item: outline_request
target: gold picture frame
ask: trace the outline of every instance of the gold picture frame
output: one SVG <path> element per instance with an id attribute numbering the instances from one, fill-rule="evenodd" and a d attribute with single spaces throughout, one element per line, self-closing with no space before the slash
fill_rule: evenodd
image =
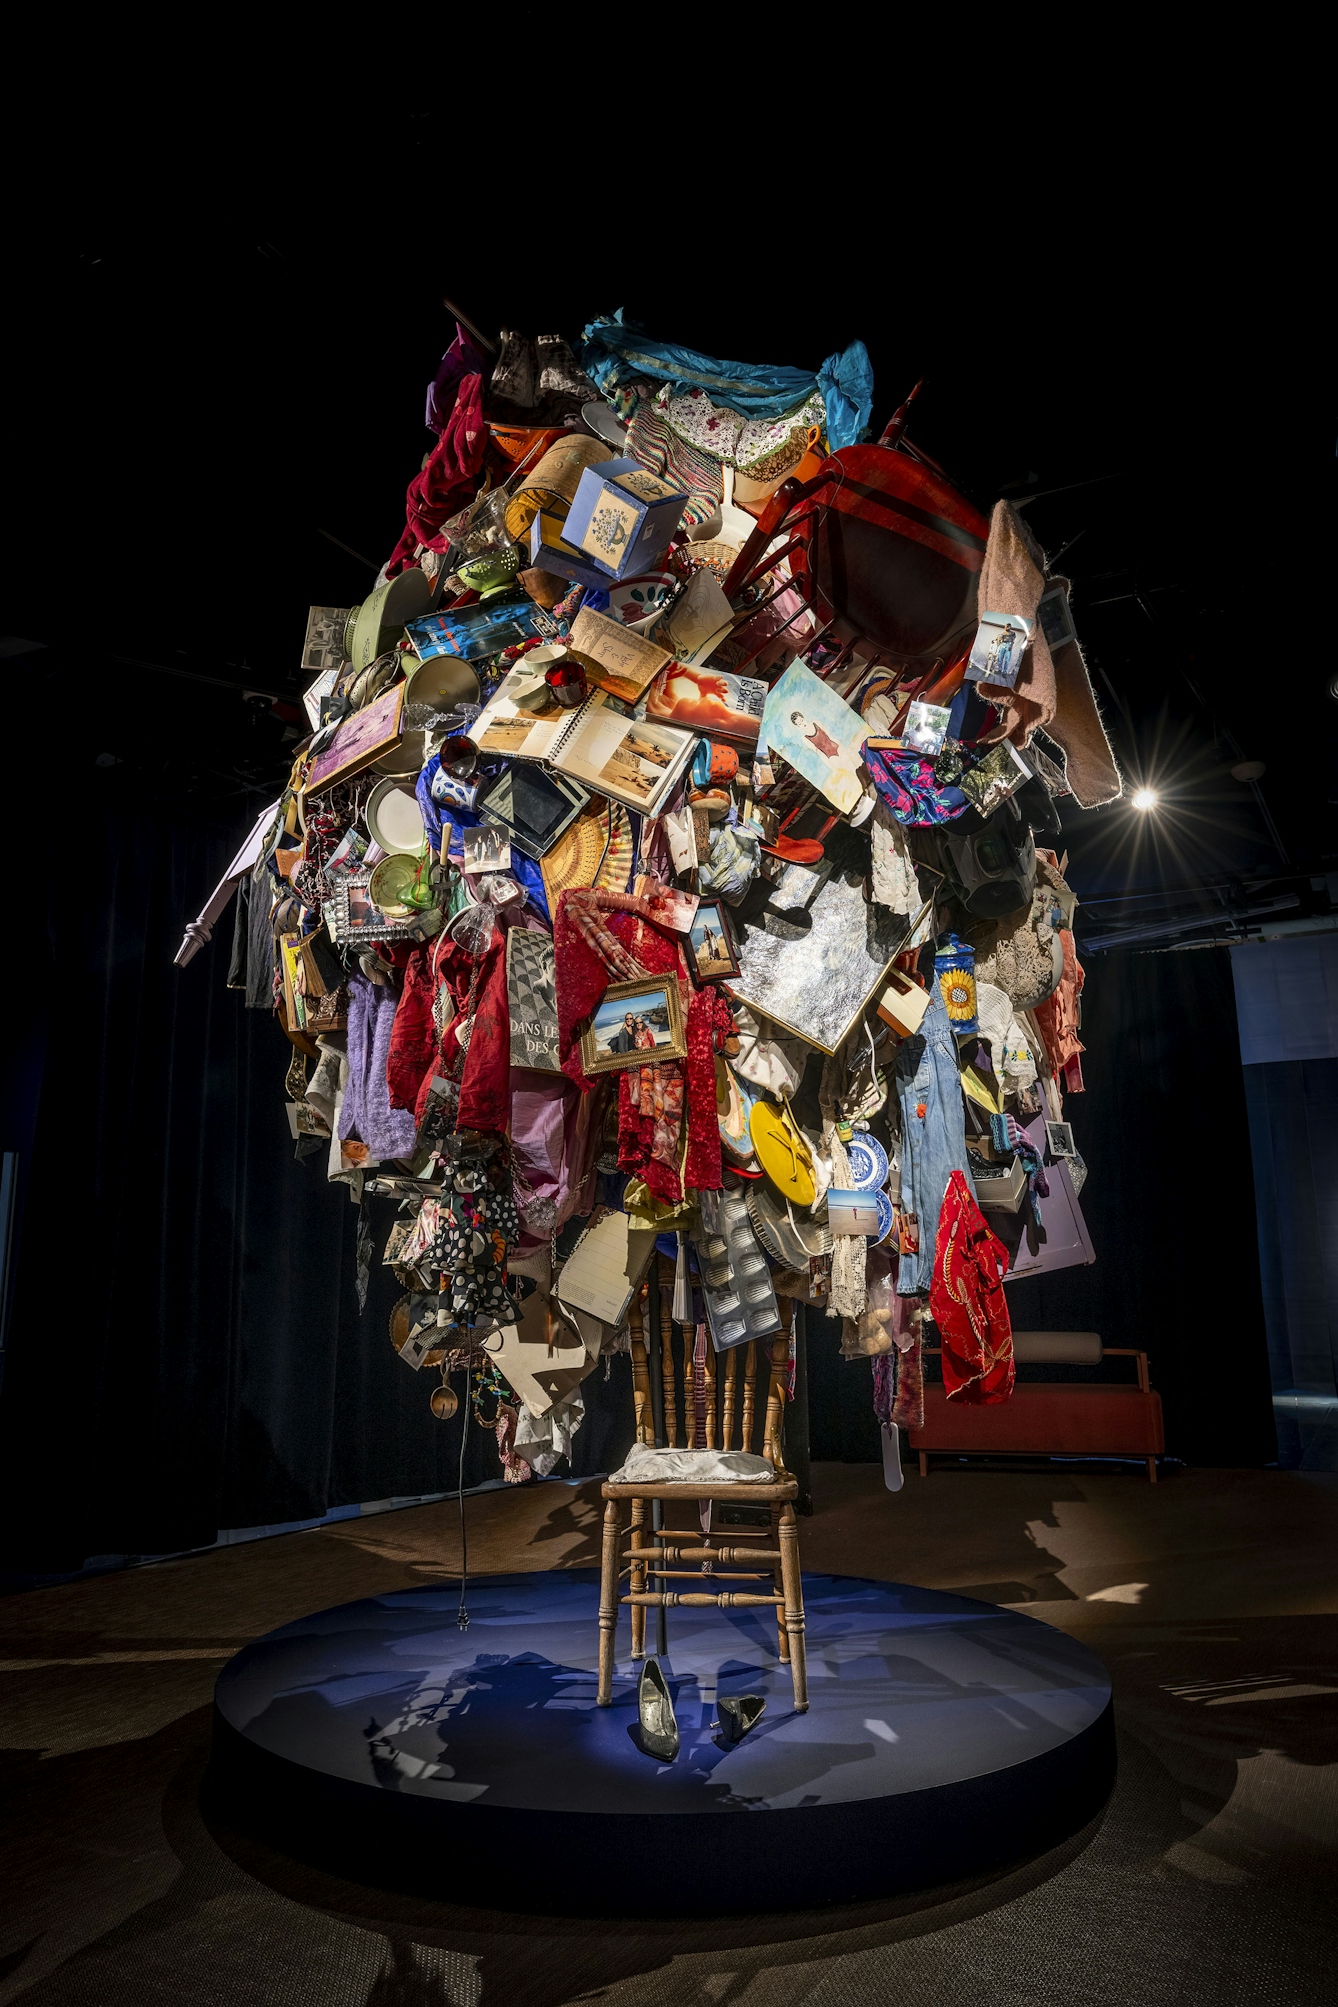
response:
<path id="1" fill-rule="evenodd" d="M 609 986 L 581 1036 L 582 1069 L 589 1075 L 640 1065 L 686 1058 L 686 1040 L 677 978 L 670 972 L 663 976 L 650 976 Z M 649 1034 L 655 1043 L 635 1043 Z"/>

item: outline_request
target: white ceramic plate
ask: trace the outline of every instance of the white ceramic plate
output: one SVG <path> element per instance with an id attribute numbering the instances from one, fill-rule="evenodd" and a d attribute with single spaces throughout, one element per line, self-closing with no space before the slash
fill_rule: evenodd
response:
<path id="1" fill-rule="evenodd" d="M 417 855 L 423 848 L 426 838 L 416 793 L 392 778 L 378 784 L 368 799 L 365 818 L 369 834 L 382 851 L 389 855 Z"/>

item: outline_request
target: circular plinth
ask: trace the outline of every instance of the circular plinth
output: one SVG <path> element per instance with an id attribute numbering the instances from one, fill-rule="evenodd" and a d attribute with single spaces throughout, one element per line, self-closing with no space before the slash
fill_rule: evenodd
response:
<path id="1" fill-rule="evenodd" d="M 457 1628 L 458 1589 L 413 1590 L 330 1609 L 274 1631 L 234 1657 L 218 1680 L 211 1789 L 232 1817 L 272 1843 L 360 1876 L 494 1907 L 603 1914 L 766 1909 L 861 1899 L 968 1877 L 1043 1850 L 1078 1830 L 1102 1805 L 1115 1775 L 1110 1685 L 1100 1661 L 1066 1634 L 1006 1609 L 947 1594 L 854 1578 L 805 1575 L 810 1711 L 794 1713 L 789 1669 L 776 1661 L 774 1621 L 766 1610 L 671 1609 L 665 1673 L 680 1726 L 680 1757 L 666 1766 L 641 1752 L 628 1613 L 621 1611 L 613 1706 L 595 1706 L 598 1580 L 593 1570 L 492 1577 L 469 1584 L 469 1630 Z M 738 1745 L 726 1749 L 713 1729 L 716 1693 L 766 1695 L 763 1720 Z"/>

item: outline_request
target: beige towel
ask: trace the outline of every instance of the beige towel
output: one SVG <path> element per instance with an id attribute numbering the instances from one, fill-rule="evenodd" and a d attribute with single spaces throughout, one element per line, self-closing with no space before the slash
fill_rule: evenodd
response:
<path id="1" fill-rule="evenodd" d="M 1045 728 L 1066 753 L 1068 783 L 1080 807 L 1091 808 L 1119 798 L 1123 785 L 1097 706 L 1081 648 L 1074 642 L 1064 645 L 1053 658 L 1040 627 L 1036 625 L 1014 689 L 981 683 L 982 698 L 1000 707 L 1002 723 L 996 734 L 1024 747 L 1037 726 Z M 1048 584 L 1069 590 L 1068 579 L 1046 578 L 1043 553 L 1013 506 L 1002 499 L 994 507 L 978 594 L 979 612 L 1017 614 L 1035 623 L 1038 603 Z"/>

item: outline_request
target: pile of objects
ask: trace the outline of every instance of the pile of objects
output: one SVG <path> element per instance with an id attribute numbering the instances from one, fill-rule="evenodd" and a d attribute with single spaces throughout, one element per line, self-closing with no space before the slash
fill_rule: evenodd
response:
<path id="1" fill-rule="evenodd" d="M 884 1422 L 919 1423 L 924 1324 L 936 1326 L 950 1398 L 1000 1402 L 1014 1382 L 1004 1275 L 1046 1264 L 1047 1207 L 1075 1210 L 1084 1172 L 1063 1099 L 1081 1090 L 1080 988 L 1055 798 L 1094 808 L 1122 789 L 1073 628 L 1068 593 L 1011 504 L 983 517 L 905 435 L 909 400 L 871 441 L 872 374 L 862 343 L 809 372 L 720 361 L 653 338 L 615 317 L 594 321 L 578 344 L 459 328 L 427 395 L 436 444 L 408 490 L 405 534 L 361 606 L 311 609 L 304 656 L 309 724 L 280 799 L 262 814 L 177 956 L 188 962 L 237 892 L 230 982 L 277 1018 L 292 1046 L 287 1110 L 299 1154 L 326 1153 L 330 1179 L 399 1201 L 385 1256 L 403 1288 L 390 1333 L 402 1361 L 432 1374 L 434 1413 L 488 1394 L 507 1476 L 548 1472 L 571 1445 L 587 1373 L 628 1342 L 626 1317 L 659 1244 L 677 1263 L 674 1316 L 724 1350 L 778 1331 L 785 1296 L 838 1320 L 843 1354 L 874 1359 L 875 1404 Z M 360 1291 L 375 1251 L 360 1235 Z"/>

